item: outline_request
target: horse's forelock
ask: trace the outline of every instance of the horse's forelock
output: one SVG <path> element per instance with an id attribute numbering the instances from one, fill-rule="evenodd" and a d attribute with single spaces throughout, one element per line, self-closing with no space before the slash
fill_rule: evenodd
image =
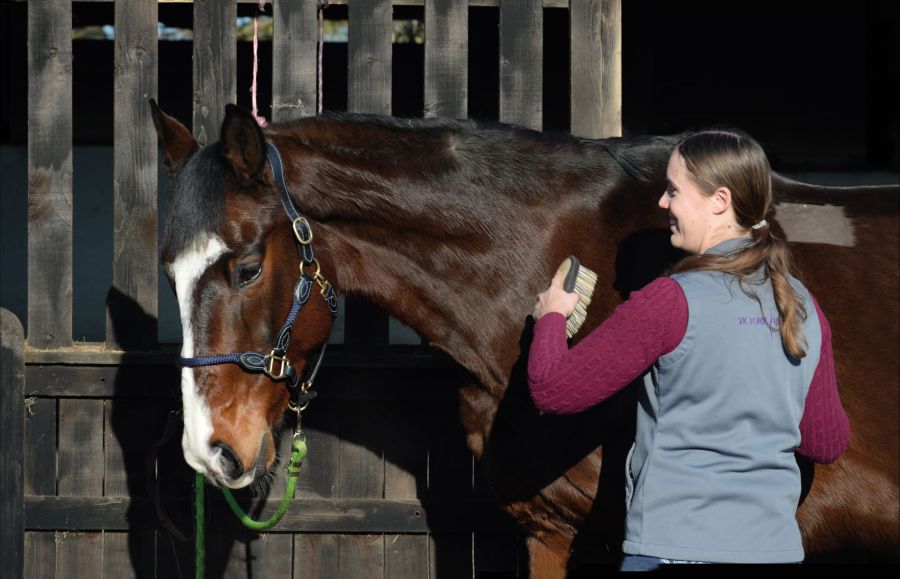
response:
<path id="1" fill-rule="evenodd" d="M 164 256 L 173 259 L 189 247 L 201 233 L 219 234 L 224 222 L 224 180 L 226 168 L 219 155 L 217 143 L 208 146 L 191 156 L 182 169 L 174 176 L 171 187 L 171 196 L 168 206 L 162 251 Z"/>

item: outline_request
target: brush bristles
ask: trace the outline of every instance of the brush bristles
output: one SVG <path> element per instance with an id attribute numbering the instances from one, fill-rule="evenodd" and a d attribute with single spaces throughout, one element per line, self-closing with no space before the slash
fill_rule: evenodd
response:
<path id="1" fill-rule="evenodd" d="M 588 269 L 582 265 L 579 266 L 573 291 L 578 294 L 579 299 L 575 309 L 567 319 L 567 337 L 570 338 L 576 334 L 586 319 L 588 306 L 590 303 L 595 286 L 598 277 L 596 273 Z"/>

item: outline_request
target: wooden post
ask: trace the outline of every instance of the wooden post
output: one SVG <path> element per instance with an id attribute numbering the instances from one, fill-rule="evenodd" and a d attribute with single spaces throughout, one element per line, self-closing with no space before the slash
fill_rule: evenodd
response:
<path id="1" fill-rule="evenodd" d="M 463 118 L 467 116 L 468 98 L 468 8 L 466 0 L 425 0 L 425 28 L 427 35 L 424 49 L 425 55 L 424 115 L 427 117 L 436 116 Z"/>
<path id="2" fill-rule="evenodd" d="M 353 112 L 391 115 L 391 68 L 392 64 L 391 45 L 392 25 L 390 0 L 348 0 L 348 111 Z M 345 330 L 345 350 L 349 353 L 383 353 L 387 350 L 389 327 L 388 315 L 357 296 L 349 296 L 346 301 L 347 319 Z"/>
<path id="3" fill-rule="evenodd" d="M 46 1 L 28 2 L 28 102 L 28 337 L 30 345 L 40 348 L 62 348 L 72 344 L 72 186 L 73 164 L 72 141 L 72 2 Z"/>
<path id="4" fill-rule="evenodd" d="M 157 343 L 157 142 L 147 99 L 157 97 L 157 2 L 153 0 L 115 0 L 114 95 L 114 243 L 112 281 L 115 291 L 110 292 L 107 302 L 107 344 L 118 349 L 149 349 Z M 133 312 L 139 307 L 145 315 L 134 317 Z"/>
<path id="5" fill-rule="evenodd" d="M 237 3 L 232 1 L 212 0 L 194 0 L 193 80 L 194 84 L 193 133 L 202 147 L 217 140 L 224 114 L 225 104 L 236 103 L 236 29 Z"/>
<path id="6" fill-rule="evenodd" d="M 572 134 L 590 138 L 602 138 L 622 136 L 621 27 L 621 0 L 571 0 L 570 6 L 571 128 Z"/>
<path id="7" fill-rule="evenodd" d="M 272 113 L 274 122 L 284 122 L 315 115 L 317 110 L 317 12 L 316 3 L 312 1 L 304 2 L 275 2 L 273 6 L 274 31 L 273 44 L 273 94 Z"/>
<path id="8" fill-rule="evenodd" d="M 500 96 L 499 107 L 500 121 L 538 130 L 542 129 L 543 103 L 543 4 L 542 0 L 504 0 L 500 5 Z"/>
<path id="9" fill-rule="evenodd" d="M 22 577 L 24 570 L 24 416 L 24 331 L 18 318 L 6 309 L 0 308 L 0 424 L 4 433 L 0 437 L 0 550 L 3 554 L 3 574 L 12 577 Z"/>

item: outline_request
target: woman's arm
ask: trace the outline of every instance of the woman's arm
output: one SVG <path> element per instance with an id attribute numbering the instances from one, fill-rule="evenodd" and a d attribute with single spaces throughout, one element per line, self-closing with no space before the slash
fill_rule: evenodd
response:
<path id="1" fill-rule="evenodd" d="M 822 337 L 820 358 L 807 395 L 805 408 L 800 424 L 801 444 L 795 451 L 818 463 L 832 463 L 843 453 L 849 442 L 850 430 L 849 421 L 841 404 L 836 382 L 831 340 L 831 328 L 814 297 L 813 303 L 820 322 Z"/>
<path id="2" fill-rule="evenodd" d="M 570 350 L 566 340 L 566 320 L 562 314 L 554 312 L 544 314 L 536 322 L 528 362 L 528 378 L 532 397 L 538 409 L 548 413 L 563 414 L 580 412 L 610 397 L 644 372 L 661 356 L 672 351 L 684 338 L 688 317 L 688 306 L 680 286 L 673 279 L 664 277 L 655 280 L 640 290 L 633 293 L 627 301 L 616 308 L 611 317 Z"/>

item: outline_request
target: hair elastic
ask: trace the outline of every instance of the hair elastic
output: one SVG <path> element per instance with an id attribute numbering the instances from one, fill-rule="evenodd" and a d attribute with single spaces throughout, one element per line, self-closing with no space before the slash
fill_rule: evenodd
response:
<path id="1" fill-rule="evenodd" d="M 764 219 L 758 223 L 752 226 L 752 230 L 757 230 L 767 225 L 767 221 Z"/>

